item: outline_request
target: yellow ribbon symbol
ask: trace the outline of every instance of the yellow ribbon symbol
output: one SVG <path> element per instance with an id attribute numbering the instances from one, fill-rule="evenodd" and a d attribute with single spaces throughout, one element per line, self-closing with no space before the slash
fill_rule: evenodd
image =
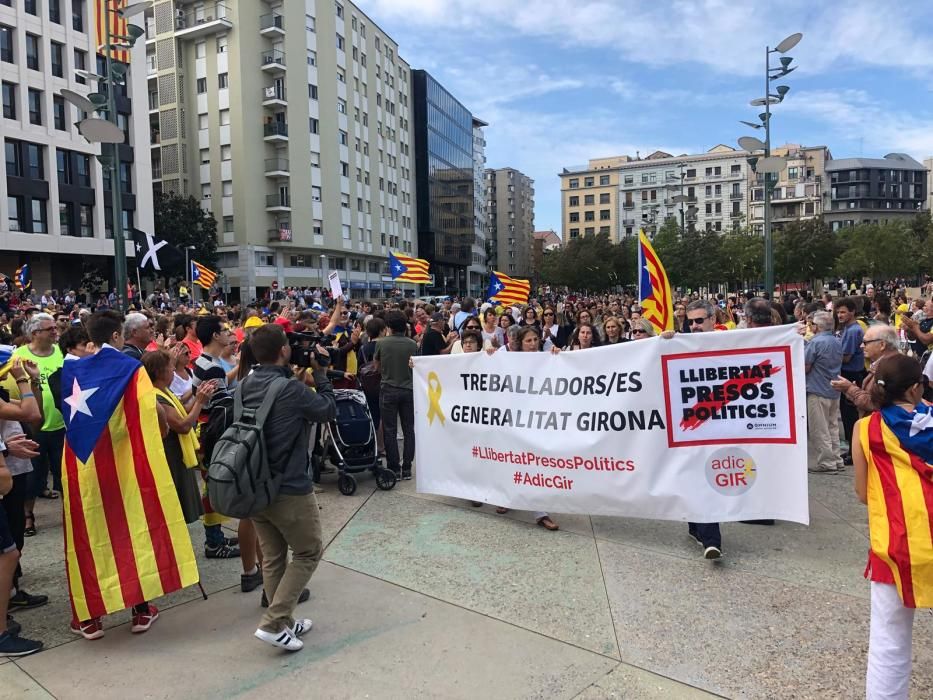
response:
<path id="1" fill-rule="evenodd" d="M 445 418 L 439 402 L 442 392 L 442 388 L 438 377 L 436 373 L 432 371 L 428 375 L 428 398 L 430 403 L 428 414 L 429 423 L 433 425 L 434 418 L 437 417 L 444 426 Z"/>

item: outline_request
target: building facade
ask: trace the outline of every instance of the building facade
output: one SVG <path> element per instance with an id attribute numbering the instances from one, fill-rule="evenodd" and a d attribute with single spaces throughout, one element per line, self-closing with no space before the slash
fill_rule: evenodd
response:
<path id="1" fill-rule="evenodd" d="M 418 243 L 419 256 L 429 261 L 434 280 L 432 291 L 437 294 L 464 294 L 469 284 L 468 268 L 473 265 L 475 234 L 474 218 L 475 198 L 474 171 L 474 117 L 462 104 L 425 70 L 413 70 L 412 75 L 413 116 L 416 159 L 415 172 L 417 199 Z"/>
<path id="2" fill-rule="evenodd" d="M 928 192 L 927 187 L 928 171 L 924 165 L 904 153 L 891 153 L 882 158 L 850 158 L 827 161 L 826 167 L 829 189 L 830 206 L 824 217 L 834 230 L 862 223 L 884 223 L 900 220 L 909 220 L 925 208 Z"/>
<path id="3" fill-rule="evenodd" d="M 494 269 L 521 278 L 530 278 L 533 272 L 534 210 L 534 181 L 516 169 L 510 168 L 486 170 L 486 188 L 488 235 L 495 252 Z"/>
<path id="4" fill-rule="evenodd" d="M 0 0 L 0 79 L 2 90 L 0 129 L 6 155 L 0 169 L 0 272 L 11 276 L 20 264 L 30 264 L 34 290 L 79 288 L 84 280 L 100 276 L 108 288 L 113 282 L 113 242 L 110 174 L 97 159 L 102 146 L 86 142 L 74 125 L 82 116 L 59 95 L 66 88 L 84 95 L 98 89 L 97 84 L 74 73 L 78 69 L 106 75 L 103 57 L 98 57 L 95 18 L 96 0 L 62 0 L 36 3 Z M 125 133 L 125 141 L 118 147 L 123 229 L 128 231 L 133 228 L 153 232 L 151 177 L 147 152 L 145 50 L 140 40 L 132 51 L 125 84 L 116 86 L 116 122 Z M 127 244 L 127 255 L 132 255 L 133 245 Z"/>
<path id="5" fill-rule="evenodd" d="M 481 296 L 487 287 L 486 282 L 488 278 L 487 259 L 487 247 L 486 196 L 484 179 L 486 167 L 485 142 L 484 129 L 488 124 L 474 117 L 473 122 L 473 177 L 474 199 L 474 239 L 472 249 L 472 259 L 471 264 L 468 268 L 468 293 L 472 296 Z"/>
<path id="6" fill-rule="evenodd" d="M 398 45 L 357 7 L 347 0 L 257 0 L 233 2 L 157 0 L 148 16 L 147 53 L 151 155 L 156 190 L 194 196 L 217 219 L 220 269 L 237 297 L 249 301 L 273 286 L 324 285 L 329 271 L 338 270 L 345 289 L 355 298 L 380 295 L 394 286 L 385 276 L 388 251 L 417 254 L 413 180 L 413 143 L 410 109 L 410 66 L 398 56 Z"/>
<path id="7" fill-rule="evenodd" d="M 822 216 L 828 212 L 829 194 L 826 172 L 832 161 L 832 155 L 826 146 L 802 146 L 794 143 L 771 148 L 772 155 L 785 158 L 785 167 L 778 175 L 771 196 L 771 215 L 772 229 L 778 230 L 791 221 L 811 219 Z M 764 217 L 764 176 L 749 171 L 749 189 L 751 194 L 749 208 L 749 223 L 754 231 L 763 233 Z"/>
<path id="8" fill-rule="evenodd" d="M 925 211 L 933 211 L 933 157 L 924 159 L 923 164 L 927 171 L 926 185 L 927 199 L 925 206 Z"/>
<path id="9" fill-rule="evenodd" d="M 537 280 L 540 274 L 545 253 L 559 249 L 561 245 L 561 239 L 554 230 L 547 230 L 543 231 L 534 231 L 533 236 L 532 267 L 532 277 Z"/>
<path id="10" fill-rule="evenodd" d="M 747 205 L 748 153 L 719 144 L 704 154 L 675 156 L 659 150 L 644 158 L 627 156 L 591 160 L 586 167 L 565 168 L 561 175 L 563 237 L 565 241 L 582 235 L 607 234 L 614 241 L 637 234 L 642 228 L 652 237 L 666 219 L 673 218 L 688 228 L 725 231 L 744 225 L 748 210 Z M 685 199 L 673 201 L 679 195 Z"/>

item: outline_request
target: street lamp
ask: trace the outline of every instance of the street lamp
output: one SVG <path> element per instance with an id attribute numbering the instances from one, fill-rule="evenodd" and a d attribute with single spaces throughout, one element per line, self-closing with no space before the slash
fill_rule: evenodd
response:
<path id="1" fill-rule="evenodd" d="M 774 291 L 774 268 L 771 223 L 771 193 L 784 166 L 784 158 L 771 157 L 770 109 L 772 104 L 780 104 L 790 89 L 787 85 L 776 86 L 774 94 L 771 90 L 771 81 L 783 78 L 797 68 L 790 66 L 794 58 L 786 56 L 779 58 L 780 66 L 771 67 L 770 60 L 773 53 L 784 54 L 796 46 L 804 36 L 800 33 L 794 33 L 783 40 L 774 48 L 766 46 L 765 97 L 754 99 L 749 103 L 753 106 L 764 106 L 765 112 L 758 114 L 760 124 L 744 121 L 739 122 L 756 129 L 764 129 L 765 138 L 763 142 L 752 137 L 741 137 L 738 142 L 743 149 L 753 153 L 763 150 L 763 157 L 752 157 L 747 160 L 753 172 L 763 174 L 764 200 L 764 221 L 763 228 L 765 248 L 764 255 L 765 288 L 770 296 Z"/>
<path id="2" fill-rule="evenodd" d="M 127 308 L 127 276 L 126 247 L 123 226 L 122 192 L 119 174 L 119 145 L 126 137 L 122 129 L 117 126 L 115 85 L 125 83 L 127 70 L 125 65 L 113 63 L 113 50 L 130 50 L 139 38 L 145 34 L 145 30 L 135 25 L 127 25 L 127 35 L 112 35 L 110 19 L 105 17 L 104 23 L 106 30 L 105 41 L 97 50 L 104 51 L 106 59 L 106 75 L 102 76 L 84 71 L 76 71 L 81 77 L 98 80 L 98 87 L 104 90 L 84 96 L 68 89 L 59 91 L 62 97 L 88 115 L 102 113 L 106 118 L 88 116 L 76 124 L 79 132 L 88 142 L 102 144 L 101 155 L 97 157 L 102 166 L 110 172 L 112 223 L 114 246 L 114 275 L 118 308 L 125 312 Z M 117 0 L 103 0 L 104 13 L 112 13 L 122 18 L 133 16 L 151 7 L 152 1 L 148 0 L 131 4 L 123 8 L 115 7 Z M 103 144 L 110 144 L 109 154 L 104 152 Z"/>

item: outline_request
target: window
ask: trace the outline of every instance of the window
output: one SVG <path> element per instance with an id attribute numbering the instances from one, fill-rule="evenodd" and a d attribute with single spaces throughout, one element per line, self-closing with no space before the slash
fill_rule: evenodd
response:
<path id="1" fill-rule="evenodd" d="M 689 178 L 695 178 L 696 176 L 696 169 L 687 169 L 686 172 L 686 177 Z"/>
<path id="2" fill-rule="evenodd" d="M 132 163 L 121 161 L 119 166 L 120 186 L 121 192 L 128 194 L 132 194 Z"/>
<path id="3" fill-rule="evenodd" d="M 14 63 L 13 43 L 13 28 L 4 25 L 0 25 L 0 61 L 10 63 Z"/>
<path id="4" fill-rule="evenodd" d="M 232 149 L 231 145 L 227 144 L 221 146 L 221 161 L 230 161 L 232 158 Z"/>
<path id="5" fill-rule="evenodd" d="M 338 140 L 341 145 L 348 146 L 348 132 L 341 130 L 339 130 L 339 135 Z"/>
<path id="6" fill-rule="evenodd" d="M 64 99 L 60 96 L 57 95 L 53 97 L 53 109 L 54 127 L 56 130 L 67 131 L 68 129 L 66 121 L 66 108 Z"/>
<path id="7" fill-rule="evenodd" d="M 6 171 L 7 176 L 21 177 L 23 172 L 20 157 L 19 142 L 8 139 L 5 142 L 5 149 Z"/>
<path id="8" fill-rule="evenodd" d="M 594 178 L 592 177 L 588 177 L 584 178 L 584 186 L 586 187 L 590 187 L 594 186 Z"/>
<path id="9" fill-rule="evenodd" d="M 610 193 L 601 193 L 599 203 L 602 204 L 609 204 L 610 202 Z"/>
<path id="10" fill-rule="evenodd" d="M 2 105 L 3 117 L 9 119 L 16 119 L 16 109 L 15 84 L 6 82 L 0 83 L 0 93 L 2 93 Z"/>
<path id="11" fill-rule="evenodd" d="M 309 49 L 307 52 L 307 64 L 311 66 L 316 66 L 316 52 Z"/>
<path id="12" fill-rule="evenodd" d="M 71 6 L 72 8 L 72 25 L 74 30 L 80 32 L 84 32 L 84 0 L 72 0 Z"/>
<path id="13" fill-rule="evenodd" d="M 198 78 L 196 82 L 196 86 L 197 94 L 206 94 L 207 90 L 207 82 L 206 78 Z"/>
<path id="14" fill-rule="evenodd" d="M 310 15 L 306 15 L 306 31 L 314 33 L 316 30 L 316 22 L 314 17 Z"/>
<path id="15" fill-rule="evenodd" d="M 344 9 L 342 5 L 338 2 L 336 2 L 335 5 L 336 12 L 336 16 L 341 19 L 343 19 L 344 15 Z"/>
<path id="16" fill-rule="evenodd" d="M 336 35 L 336 41 L 337 49 L 341 51 L 345 51 L 345 40 L 343 36 L 338 33 Z"/>
<path id="17" fill-rule="evenodd" d="M 569 215 L 569 221 L 573 223 L 579 222 L 579 213 L 577 212 L 571 212 Z"/>
<path id="18" fill-rule="evenodd" d="M 321 202 L 321 187 L 317 186 L 312 186 L 311 191 L 312 201 Z"/>
<path id="19" fill-rule="evenodd" d="M 199 114 L 198 117 L 199 130 L 204 130 L 208 129 L 208 114 Z"/>
<path id="20" fill-rule="evenodd" d="M 624 184 L 627 185 L 632 185 L 634 181 L 634 176 L 632 175 L 625 175 L 624 178 Z"/>
<path id="21" fill-rule="evenodd" d="M 313 118 L 309 118 L 309 129 L 310 133 L 315 134 L 319 134 L 319 123 L 318 119 L 311 117 Z"/>
<path id="22" fill-rule="evenodd" d="M 219 54 L 227 52 L 228 44 L 228 39 L 227 35 L 222 35 L 216 38 L 216 52 Z"/>
<path id="23" fill-rule="evenodd" d="M 600 220 L 610 220 L 611 218 L 611 214 L 610 210 L 600 210 Z"/>
<path id="24" fill-rule="evenodd" d="M 219 111 L 219 120 L 221 126 L 228 125 L 230 124 L 230 109 L 224 109 Z"/>
<path id="25" fill-rule="evenodd" d="M 79 217 L 80 237 L 93 237 L 93 210 L 92 205 L 86 204 L 82 204 L 78 205 Z"/>
<path id="26" fill-rule="evenodd" d="M 595 212 L 591 211 L 586 211 L 584 214 L 584 221 L 594 221 L 595 219 Z"/>
<path id="27" fill-rule="evenodd" d="M 228 86 L 228 73 L 225 72 L 218 74 L 218 89 L 226 89 Z"/>
<path id="28" fill-rule="evenodd" d="M 71 203 L 64 202 L 60 202 L 59 207 L 60 232 L 62 236 L 70 236 L 74 235 L 73 218 L 73 207 Z"/>
<path id="29" fill-rule="evenodd" d="M 739 164 L 735 164 L 731 166 L 731 174 L 733 175 L 737 175 L 741 173 L 741 165 Z"/>
<path id="30" fill-rule="evenodd" d="M 584 231 L 585 235 L 593 235 L 595 230 L 594 227 L 585 227 Z"/>
<path id="31" fill-rule="evenodd" d="M 27 67 L 33 70 L 39 70 L 39 39 L 37 36 L 27 33 L 26 38 Z"/>
<path id="32" fill-rule="evenodd" d="M 579 196 L 573 196 L 569 197 L 569 206 L 574 207 L 579 206 Z"/>
<path id="33" fill-rule="evenodd" d="M 24 0 L 24 8 L 27 13 L 36 16 L 38 15 L 37 0 Z"/>
<path id="34" fill-rule="evenodd" d="M 24 210 L 24 200 L 22 196 L 8 196 L 8 225 L 10 231 L 20 232 L 24 230 L 24 223 L 23 218 Z"/>
<path id="35" fill-rule="evenodd" d="M 575 179 L 570 179 L 568 184 L 570 189 L 574 189 L 579 188 L 579 179 L 573 178 Z"/>
<path id="36" fill-rule="evenodd" d="M 206 42 L 201 41 L 195 44 L 195 54 L 196 58 L 200 59 L 206 57 Z"/>
<path id="37" fill-rule="evenodd" d="M 223 232 L 228 233 L 234 232 L 234 216 L 224 216 L 223 219 Z"/>
<path id="38" fill-rule="evenodd" d="M 208 183 L 201 183 L 201 198 L 202 200 L 211 198 L 211 185 Z"/>
<path id="39" fill-rule="evenodd" d="M 608 175 L 601 175 L 599 179 L 599 184 L 602 186 L 606 186 L 610 184 L 610 176 Z"/>
<path id="40" fill-rule="evenodd" d="M 609 235 L 610 233 L 610 227 L 608 226 L 601 226 L 598 232 L 602 235 Z"/>
<path id="41" fill-rule="evenodd" d="M 349 167 L 348 163 L 344 162 L 341 162 L 341 175 L 345 177 L 349 177 Z"/>
<path id="42" fill-rule="evenodd" d="M 231 180 L 227 180 L 222 182 L 222 196 L 227 197 L 233 197 L 233 184 Z"/>
<path id="43" fill-rule="evenodd" d="M 342 227 L 342 238 L 345 240 L 351 240 L 351 226 L 344 224 Z"/>
<path id="44" fill-rule="evenodd" d="M 28 102 L 29 120 L 31 124 L 38 125 L 42 125 L 42 92 L 36 89 L 28 88 Z"/>
<path id="45" fill-rule="evenodd" d="M 47 233 L 47 201 L 34 198 L 31 200 L 32 228 L 32 233 Z"/>
<path id="46" fill-rule="evenodd" d="M 64 49 L 64 45 L 60 43 L 52 41 L 50 42 L 51 50 L 51 60 L 52 74 L 57 77 L 64 77 L 63 53 Z"/>
<path id="47" fill-rule="evenodd" d="M 595 203 L 595 195 L 589 194 L 591 195 L 585 195 L 584 198 L 584 205 L 594 205 Z"/>
<path id="48" fill-rule="evenodd" d="M 343 69 L 338 67 L 336 72 L 336 76 L 338 81 L 344 83 L 346 83 L 346 79 L 345 72 Z"/>
<path id="49" fill-rule="evenodd" d="M 577 238 L 579 235 L 579 228 L 571 228 L 570 230 L 569 228 L 570 237 L 573 238 Z"/>
<path id="50" fill-rule="evenodd" d="M 202 164 L 209 164 L 210 160 L 209 149 L 207 148 L 203 148 L 199 150 L 200 162 Z"/>
<path id="51" fill-rule="evenodd" d="M 309 84 L 308 89 L 310 99 L 317 100 L 318 98 L 318 86 L 311 84 Z"/>
<path id="52" fill-rule="evenodd" d="M 90 187 L 90 157 L 82 154 L 74 154 L 74 164 L 75 162 L 77 176 L 75 184 L 86 187 Z"/>
<path id="53" fill-rule="evenodd" d="M 61 25 L 60 0 L 47 0 L 49 9 L 49 18 L 51 22 Z"/>
<path id="54" fill-rule="evenodd" d="M 340 113 L 347 114 L 347 103 L 345 99 L 338 98 L 337 103 L 337 111 Z"/>
<path id="55" fill-rule="evenodd" d="M 74 70 L 86 70 L 86 52 L 75 48 L 74 53 Z M 79 76 L 75 80 L 80 84 L 86 84 L 86 79 Z"/>

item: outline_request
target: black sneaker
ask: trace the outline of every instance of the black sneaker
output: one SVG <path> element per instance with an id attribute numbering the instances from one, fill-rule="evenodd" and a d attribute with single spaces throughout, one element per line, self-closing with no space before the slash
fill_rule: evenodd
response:
<path id="1" fill-rule="evenodd" d="M 23 589 L 19 589 L 16 594 L 11 597 L 9 601 L 9 609 L 14 610 L 26 610 L 40 607 L 48 603 L 48 596 L 42 595 L 31 595 Z"/>
<path id="2" fill-rule="evenodd" d="M 401 471 L 401 480 L 412 480 L 412 472 L 410 467 L 408 468 L 403 467 Z"/>
<path id="3" fill-rule="evenodd" d="M 239 557 L 241 551 L 236 547 L 230 547 L 225 544 L 215 546 L 205 545 L 205 556 L 209 559 L 227 559 Z"/>
<path id="4" fill-rule="evenodd" d="M 252 574 L 241 574 L 241 591 L 245 593 L 250 592 L 261 585 L 263 581 L 262 572 L 261 568 L 257 567 L 257 571 Z"/>
<path id="5" fill-rule="evenodd" d="M 298 599 L 298 604 L 304 603 L 309 599 L 310 595 L 310 591 L 308 588 L 304 588 Z M 269 604 L 265 591 L 263 591 L 261 601 L 261 607 L 268 608 Z"/>
<path id="6" fill-rule="evenodd" d="M 16 657 L 25 656 L 40 651 L 43 646 L 42 642 L 27 639 L 13 635 L 8 632 L 0 634 L 0 657 Z"/>
<path id="7" fill-rule="evenodd" d="M 7 631 L 10 635 L 14 636 L 18 636 L 21 631 L 21 627 L 20 623 L 16 622 L 11 615 L 8 614 L 6 622 L 7 627 Z"/>
<path id="8" fill-rule="evenodd" d="M 704 551 L 704 558 L 708 560 L 717 560 L 722 557 L 722 553 L 720 548 L 715 546 L 707 546 Z"/>
<path id="9" fill-rule="evenodd" d="M 227 546 L 234 547 L 238 545 L 239 543 L 238 537 L 225 537 L 224 542 Z"/>

